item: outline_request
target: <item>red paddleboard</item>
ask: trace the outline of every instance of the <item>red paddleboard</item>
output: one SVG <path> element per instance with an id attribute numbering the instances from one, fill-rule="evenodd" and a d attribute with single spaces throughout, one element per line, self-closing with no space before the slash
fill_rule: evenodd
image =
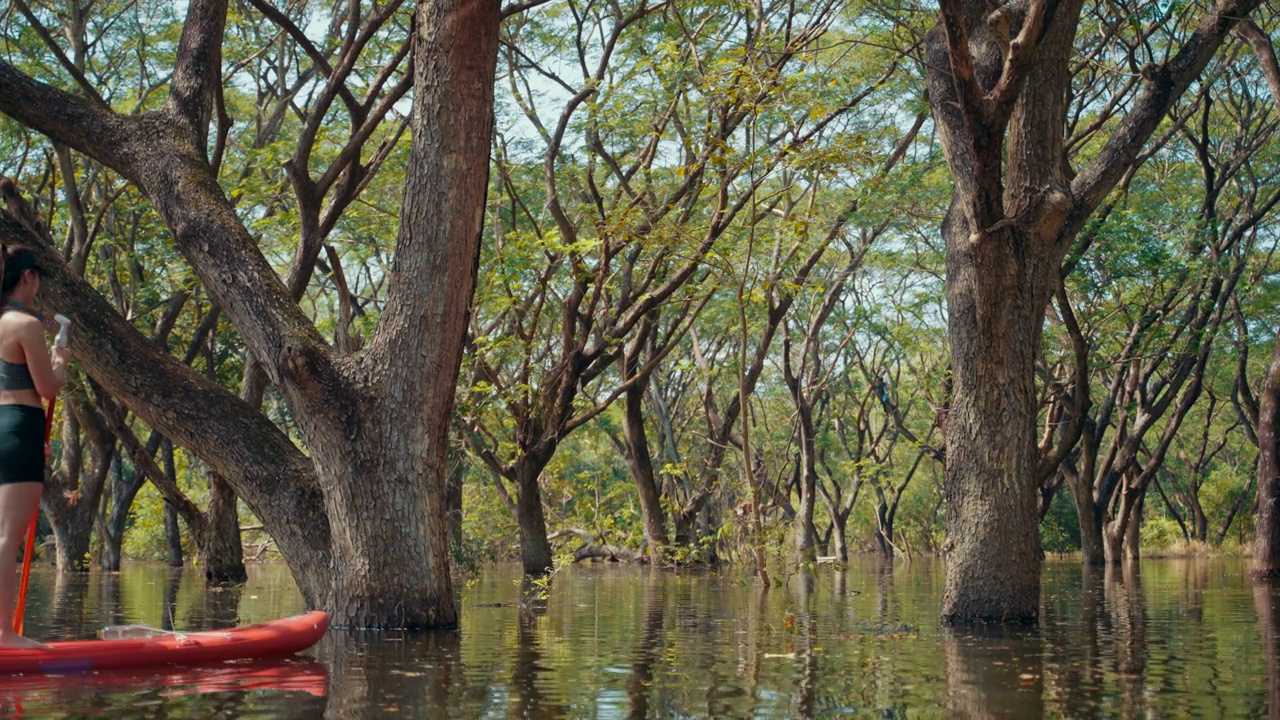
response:
<path id="1" fill-rule="evenodd" d="M 48 643 L 48 649 L 0 649 L 0 673 L 66 673 L 274 657 L 294 654 L 315 645 L 328 629 L 328 615 L 321 610 L 259 624 L 221 630 L 167 633 L 143 638 L 71 641 Z"/>

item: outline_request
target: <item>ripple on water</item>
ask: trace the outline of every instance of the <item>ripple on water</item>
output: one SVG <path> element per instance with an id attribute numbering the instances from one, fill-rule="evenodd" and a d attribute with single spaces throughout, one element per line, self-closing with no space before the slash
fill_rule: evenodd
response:
<path id="1" fill-rule="evenodd" d="M 1253 587 L 1242 562 L 1227 560 L 1147 561 L 1139 569 L 1084 572 L 1074 562 L 1050 561 L 1045 568 L 1041 627 L 1033 631 L 984 630 L 944 631 L 936 623 L 942 568 L 926 560 L 887 566 L 861 558 L 842 572 L 825 565 L 813 577 L 794 576 L 767 591 L 738 574 L 670 573 L 607 565 L 573 567 L 557 574 L 546 596 L 522 591 L 515 566 L 489 568 L 463 592 L 462 625 L 458 631 L 420 634 L 331 632 L 312 652 L 282 668 L 222 668 L 218 676 L 147 673 L 131 678 L 40 678 L 0 687 L 0 716 L 20 702 L 28 716 L 104 713 L 113 717 L 437 717 L 446 718 L 823 717 L 1251 717 L 1268 715 L 1268 690 L 1280 698 L 1280 607 L 1275 590 Z M 61 580 L 40 570 L 34 575 L 28 623 L 35 637 L 90 638 L 104 625 L 137 623 L 182 628 L 223 627 L 292 614 L 304 608 L 283 567 L 256 567 L 244 588 L 207 592 L 197 573 L 173 573 L 164 568 L 131 565 L 118 575 L 93 574 Z"/>

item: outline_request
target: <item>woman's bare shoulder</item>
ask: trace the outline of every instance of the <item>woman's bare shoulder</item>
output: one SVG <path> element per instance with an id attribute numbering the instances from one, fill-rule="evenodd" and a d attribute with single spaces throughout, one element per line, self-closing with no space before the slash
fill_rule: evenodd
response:
<path id="1" fill-rule="evenodd" d="M 0 326 L 11 332 L 20 332 L 24 334 L 34 332 L 42 332 L 43 326 L 39 319 L 25 312 L 10 310 L 0 314 Z"/>

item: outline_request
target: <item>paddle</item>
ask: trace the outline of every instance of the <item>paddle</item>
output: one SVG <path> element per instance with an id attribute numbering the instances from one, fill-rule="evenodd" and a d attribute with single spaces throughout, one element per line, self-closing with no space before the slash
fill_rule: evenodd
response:
<path id="1" fill-rule="evenodd" d="M 24 623 L 25 600 L 28 587 L 28 582 L 34 547 L 36 530 L 39 514 L 38 503 L 29 523 L 24 552 L 23 565 L 14 617 L 14 629 L 16 633 L 22 634 Z M 68 341 L 67 334 L 71 320 L 65 316 L 58 314 L 54 317 L 60 326 L 60 330 L 55 340 L 55 346 L 66 347 Z M 49 400 L 46 412 L 45 444 L 48 445 L 51 435 L 56 401 L 56 397 Z"/>

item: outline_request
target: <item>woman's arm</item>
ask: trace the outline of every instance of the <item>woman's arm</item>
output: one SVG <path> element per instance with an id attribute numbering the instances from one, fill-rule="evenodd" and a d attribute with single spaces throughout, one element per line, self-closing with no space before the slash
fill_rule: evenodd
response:
<path id="1" fill-rule="evenodd" d="M 65 349 L 58 349 L 56 357 L 51 358 L 49 351 L 45 344 L 45 336 L 43 327 L 39 321 L 33 317 L 27 317 L 22 321 L 16 333 L 37 392 L 41 396 L 47 399 L 55 397 L 63 385 L 68 356 Z"/>

